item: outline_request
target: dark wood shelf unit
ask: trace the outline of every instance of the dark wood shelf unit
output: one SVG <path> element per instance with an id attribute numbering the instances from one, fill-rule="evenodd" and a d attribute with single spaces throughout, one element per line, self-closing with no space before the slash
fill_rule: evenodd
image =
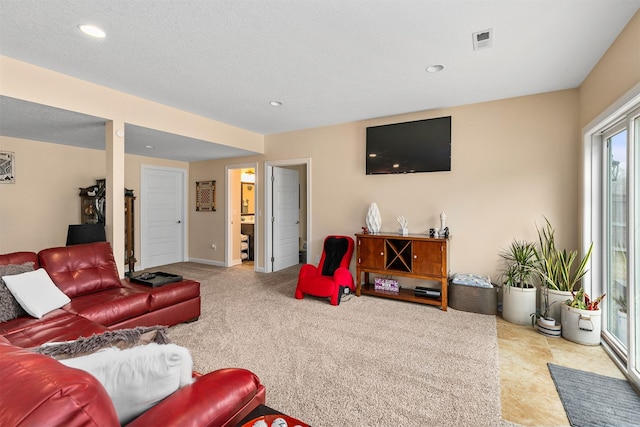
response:
<path id="1" fill-rule="evenodd" d="M 105 224 L 106 218 L 106 179 L 98 179 L 94 185 L 84 188 L 80 188 L 81 207 L 80 216 L 82 224 Z M 129 277 L 134 271 L 135 264 L 137 260 L 135 257 L 135 212 L 134 208 L 136 199 L 133 190 L 124 189 L 125 205 L 125 231 L 125 263 L 130 270 L 124 274 Z"/>
<path id="2" fill-rule="evenodd" d="M 449 242 L 449 238 L 433 238 L 422 235 L 416 235 L 402 236 L 390 234 L 356 234 L 357 241 L 356 246 L 357 256 L 356 263 L 356 295 L 368 295 L 430 305 L 439 306 L 443 311 L 447 311 L 447 293 Z M 440 298 L 429 298 L 415 295 L 413 288 L 402 288 L 397 292 L 375 290 L 373 283 L 369 281 L 369 274 L 400 276 L 439 282 L 441 289 Z M 361 279 L 364 273 L 364 281 Z"/>

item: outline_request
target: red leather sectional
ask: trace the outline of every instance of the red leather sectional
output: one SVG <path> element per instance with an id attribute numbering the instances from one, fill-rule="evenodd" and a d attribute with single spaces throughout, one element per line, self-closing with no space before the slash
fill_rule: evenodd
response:
<path id="1" fill-rule="evenodd" d="M 46 249 L 39 252 L 22 252 L 0 255 L 0 265 L 33 262 L 35 268 L 43 267 L 56 285 L 70 298 L 71 302 L 39 319 L 24 316 L 0 324 L 0 425 L 44 425 L 57 426 L 94 425 L 101 426 L 118 425 L 117 417 L 108 396 L 100 384 L 89 374 L 64 366 L 54 359 L 26 350 L 49 342 L 73 340 L 114 329 L 159 325 L 171 326 L 179 323 L 197 320 L 200 315 L 200 284 L 192 280 L 185 280 L 155 288 L 133 283 L 119 277 L 110 244 L 105 242 Z M 243 369 L 234 368 L 215 371 L 197 378 L 195 383 L 181 389 L 133 421 L 130 425 L 233 426 L 261 403 L 265 403 L 265 388 L 254 374 Z"/>

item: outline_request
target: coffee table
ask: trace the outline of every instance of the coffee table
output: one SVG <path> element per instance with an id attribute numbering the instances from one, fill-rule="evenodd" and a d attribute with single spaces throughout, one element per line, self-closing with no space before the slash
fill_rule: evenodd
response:
<path id="1" fill-rule="evenodd" d="M 236 427 L 310 427 L 310 425 L 273 409 L 265 405 L 261 404 L 243 419 L 240 422 Z"/>

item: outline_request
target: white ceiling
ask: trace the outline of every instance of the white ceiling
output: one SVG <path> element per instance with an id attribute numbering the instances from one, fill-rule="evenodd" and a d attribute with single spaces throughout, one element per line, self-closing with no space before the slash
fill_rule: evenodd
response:
<path id="1" fill-rule="evenodd" d="M 640 6 L 640 0 L 219 0 L 0 0 L 0 54 L 265 135 L 386 116 L 578 87 Z M 18 127 L 10 122 L 20 117 L 13 109 L 19 101 L 5 98 L 0 101 L 0 132 Z M 472 32 L 493 29 L 492 48 L 473 51 Z M 184 140 L 194 151 L 196 159 L 216 157 L 208 148 L 226 148 L 202 141 Z M 98 25 L 108 34 L 101 41 L 84 36 L 76 27 L 84 22 Z M 140 133 L 142 147 L 148 137 L 159 137 L 158 132 L 127 127 L 127 147 L 136 130 Z M 436 75 L 425 72 L 426 66 L 443 63 L 445 69 Z M 268 104 L 274 100 L 284 103 L 278 108 Z M 164 158 L 174 156 L 169 144 Z M 243 154 L 230 151 L 223 156 Z"/>

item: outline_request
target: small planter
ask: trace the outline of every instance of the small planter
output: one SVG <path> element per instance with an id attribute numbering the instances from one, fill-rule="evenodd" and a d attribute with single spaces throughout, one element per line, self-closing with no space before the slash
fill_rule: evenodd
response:
<path id="1" fill-rule="evenodd" d="M 568 299 L 572 299 L 572 293 L 569 291 L 561 291 L 550 289 L 548 289 L 548 301 L 550 305 L 549 310 L 549 317 L 559 320 L 561 319 L 561 311 L 562 303 Z"/>
<path id="2" fill-rule="evenodd" d="M 599 345 L 601 332 L 601 310 L 584 310 L 567 306 L 564 302 L 561 304 L 561 312 L 562 337 L 568 340 L 579 344 L 588 345 Z"/>
<path id="3" fill-rule="evenodd" d="M 524 325 L 531 325 L 531 313 L 535 313 L 536 309 L 536 288 L 503 287 L 503 310 L 502 315 L 505 320 L 515 324 Z"/>
<path id="4" fill-rule="evenodd" d="M 539 318 L 537 324 L 537 328 L 538 332 L 546 336 L 556 338 L 561 336 L 561 329 L 562 329 L 560 324 L 556 324 L 556 320 L 551 318 Z"/>

